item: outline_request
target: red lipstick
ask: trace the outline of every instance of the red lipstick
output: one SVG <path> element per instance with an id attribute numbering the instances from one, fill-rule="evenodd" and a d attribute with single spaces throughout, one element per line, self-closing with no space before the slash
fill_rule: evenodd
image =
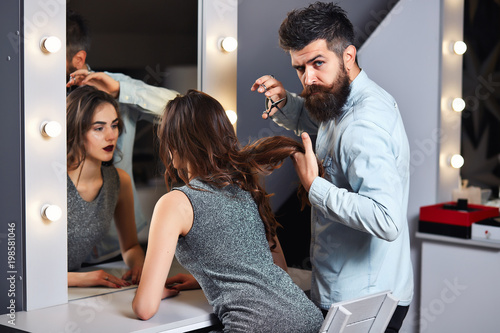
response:
<path id="1" fill-rule="evenodd" d="M 109 145 L 105 147 L 102 149 L 108 152 L 112 152 L 114 148 L 114 145 Z"/>

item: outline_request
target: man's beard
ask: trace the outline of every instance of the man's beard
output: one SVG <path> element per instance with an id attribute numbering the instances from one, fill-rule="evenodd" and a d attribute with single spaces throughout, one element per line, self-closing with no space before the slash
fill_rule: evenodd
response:
<path id="1" fill-rule="evenodd" d="M 341 65 L 339 76 L 335 82 L 330 86 L 312 85 L 306 86 L 301 94 L 302 97 L 305 98 L 305 106 L 312 118 L 319 122 L 324 122 L 332 120 L 338 117 L 342 114 L 344 106 L 350 93 L 350 84 L 348 75 L 344 67 Z"/>

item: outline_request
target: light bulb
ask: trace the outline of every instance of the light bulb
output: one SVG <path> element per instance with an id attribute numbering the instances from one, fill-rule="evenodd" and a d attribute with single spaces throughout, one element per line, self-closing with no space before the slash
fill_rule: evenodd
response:
<path id="1" fill-rule="evenodd" d="M 48 37 L 46 37 L 42 39 L 40 44 L 41 46 L 42 51 L 48 53 L 54 53 L 60 50 L 62 45 L 61 41 L 58 37 L 52 36 Z"/>
<path id="2" fill-rule="evenodd" d="M 456 154 L 452 156 L 451 156 L 450 160 L 450 164 L 453 168 L 457 169 L 461 168 L 464 164 L 464 159 L 461 155 L 457 154 Z"/>
<path id="3" fill-rule="evenodd" d="M 232 52 L 236 50 L 238 45 L 238 43 L 236 39 L 232 37 L 226 37 L 222 39 L 221 38 L 220 45 L 223 51 L 228 52 Z"/>
<path id="4" fill-rule="evenodd" d="M 455 54 L 456 53 L 458 55 L 462 55 L 465 53 L 467 49 L 467 45 L 462 41 L 457 41 L 455 42 L 454 42 L 452 47 Z"/>
<path id="5" fill-rule="evenodd" d="M 237 121 L 237 115 L 235 111 L 231 110 L 226 110 L 226 114 L 228 117 L 232 125 L 234 125 Z"/>
<path id="6" fill-rule="evenodd" d="M 41 124 L 41 128 L 40 129 L 43 136 L 50 137 L 54 138 L 58 136 L 59 136 L 62 131 L 62 128 L 60 124 L 56 121 L 46 121 Z"/>
<path id="7" fill-rule="evenodd" d="M 42 208 L 41 211 L 41 215 L 43 218 L 48 220 L 54 222 L 60 219 L 62 215 L 62 211 L 60 207 L 56 205 L 45 204 Z"/>
<path id="8" fill-rule="evenodd" d="M 466 105 L 465 101 L 461 98 L 454 98 L 451 103 L 451 106 L 454 111 L 459 112 L 463 111 L 465 109 Z"/>

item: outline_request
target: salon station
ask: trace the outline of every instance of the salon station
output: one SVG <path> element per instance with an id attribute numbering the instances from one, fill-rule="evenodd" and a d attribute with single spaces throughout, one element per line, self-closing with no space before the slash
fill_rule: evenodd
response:
<path id="1" fill-rule="evenodd" d="M 147 83 L 185 93 L 190 87 L 205 92 L 219 100 L 230 118 L 240 142 L 289 133 L 272 122 L 263 120 L 264 98 L 250 91 L 251 84 L 261 75 L 271 73 L 285 83 L 290 91 L 300 92 L 302 88 L 290 63 L 290 57 L 279 48 L 277 30 L 287 11 L 313 3 L 303 0 L 282 1 L 272 0 L 233 1 L 229 0 L 144 1 L 135 3 L 66 0 L 2 0 L 0 7 L 0 71 L 2 78 L 1 100 L 4 119 L 0 125 L 2 160 L 2 188 L 8 189 L 0 203 L 3 215 L 0 233 L 0 332 L 194 332 L 214 326 L 218 321 L 202 290 L 183 290 L 176 296 L 162 300 L 158 312 L 149 320 L 139 320 L 131 308 L 138 285 L 116 288 L 94 287 L 68 287 L 67 244 L 66 90 L 65 73 L 66 9 L 80 11 L 90 22 L 92 34 L 92 55 L 89 60 L 94 70 L 124 73 Z M 472 101 L 479 105 L 498 95 L 498 84 L 485 85 L 490 72 L 472 73 L 481 78 L 468 98 L 464 59 L 473 46 L 463 43 L 474 37 L 464 35 L 468 18 L 485 9 L 469 0 L 373 0 L 339 1 L 352 19 L 359 42 L 357 55 L 360 66 L 398 102 L 410 145 L 410 187 L 408 218 L 415 288 L 413 299 L 401 331 L 407 333 L 460 332 L 495 332 L 498 328 L 493 302 L 500 294 L 500 228 L 497 224 L 499 176 L 473 177 L 485 169 L 471 164 L 483 162 L 466 137 L 464 121 L 462 112 Z M 274 193 L 270 204 L 283 228 L 278 234 L 292 280 L 308 294 L 311 288 L 310 237 L 310 211 L 301 212 L 296 201 L 296 185 L 299 181 L 290 160 L 278 172 L 265 179 L 266 192 Z M 145 217 L 150 220 L 155 203 L 166 191 L 154 140 L 155 131 L 152 124 L 138 121 L 133 155 L 135 187 Z M 84 266 L 82 272 L 100 269 L 120 278 L 128 269 L 122 259 Z M 174 259 L 169 276 L 189 272 Z M 140 244 L 147 249 L 148 229 L 139 233 Z"/>

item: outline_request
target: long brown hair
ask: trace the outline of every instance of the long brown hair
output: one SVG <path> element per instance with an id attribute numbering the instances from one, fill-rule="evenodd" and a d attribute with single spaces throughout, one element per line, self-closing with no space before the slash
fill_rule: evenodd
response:
<path id="1" fill-rule="evenodd" d="M 66 112 L 67 130 L 67 165 L 68 169 L 73 170 L 77 168 L 84 161 L 86 156 L 85 143 L 85 135 L 92 125 L 92 121 L 96 108 L 103 103 L 109 103 L 116 109 L 118 120 L 118 127 L 120 135 L 123 130 L 123 122 L 121 118 L 116 100 L 110 95 L 91 86 L 82 86 L 72 91 L 67 97 L 66 102 L 67 114 Z"/>
<path id="2" fill-rule="evenodd" d="M 188 182 L 193 178 L 197 178 L 204 182 L 220 188 L 233 184 L 250 193 L 257 204 L 260 215 L 264 223 L 268 242 L 274 238 L 278 224 L 272 212 L 269 200 L 270 195 L 266 193 L 260 182 L 260 175 L 267 174 L 280 167 L 285 159 L 296 152 L 305 152 L 302 144 L 288 137 L 280 136 L 264 138 L 241 148 L 232 126 L 221 104 L 209 95 L 195 90 L 189 90 L 185 96 L 178 96 L 167 104 L 163 118 L 158 132 L 160 156 L 166 168 L 165 175 L 165 181 L 169 190 L 178 178 L 191 187 Z M 173 154 L 175 156 L 176 168 L 173 163 Z"/>

